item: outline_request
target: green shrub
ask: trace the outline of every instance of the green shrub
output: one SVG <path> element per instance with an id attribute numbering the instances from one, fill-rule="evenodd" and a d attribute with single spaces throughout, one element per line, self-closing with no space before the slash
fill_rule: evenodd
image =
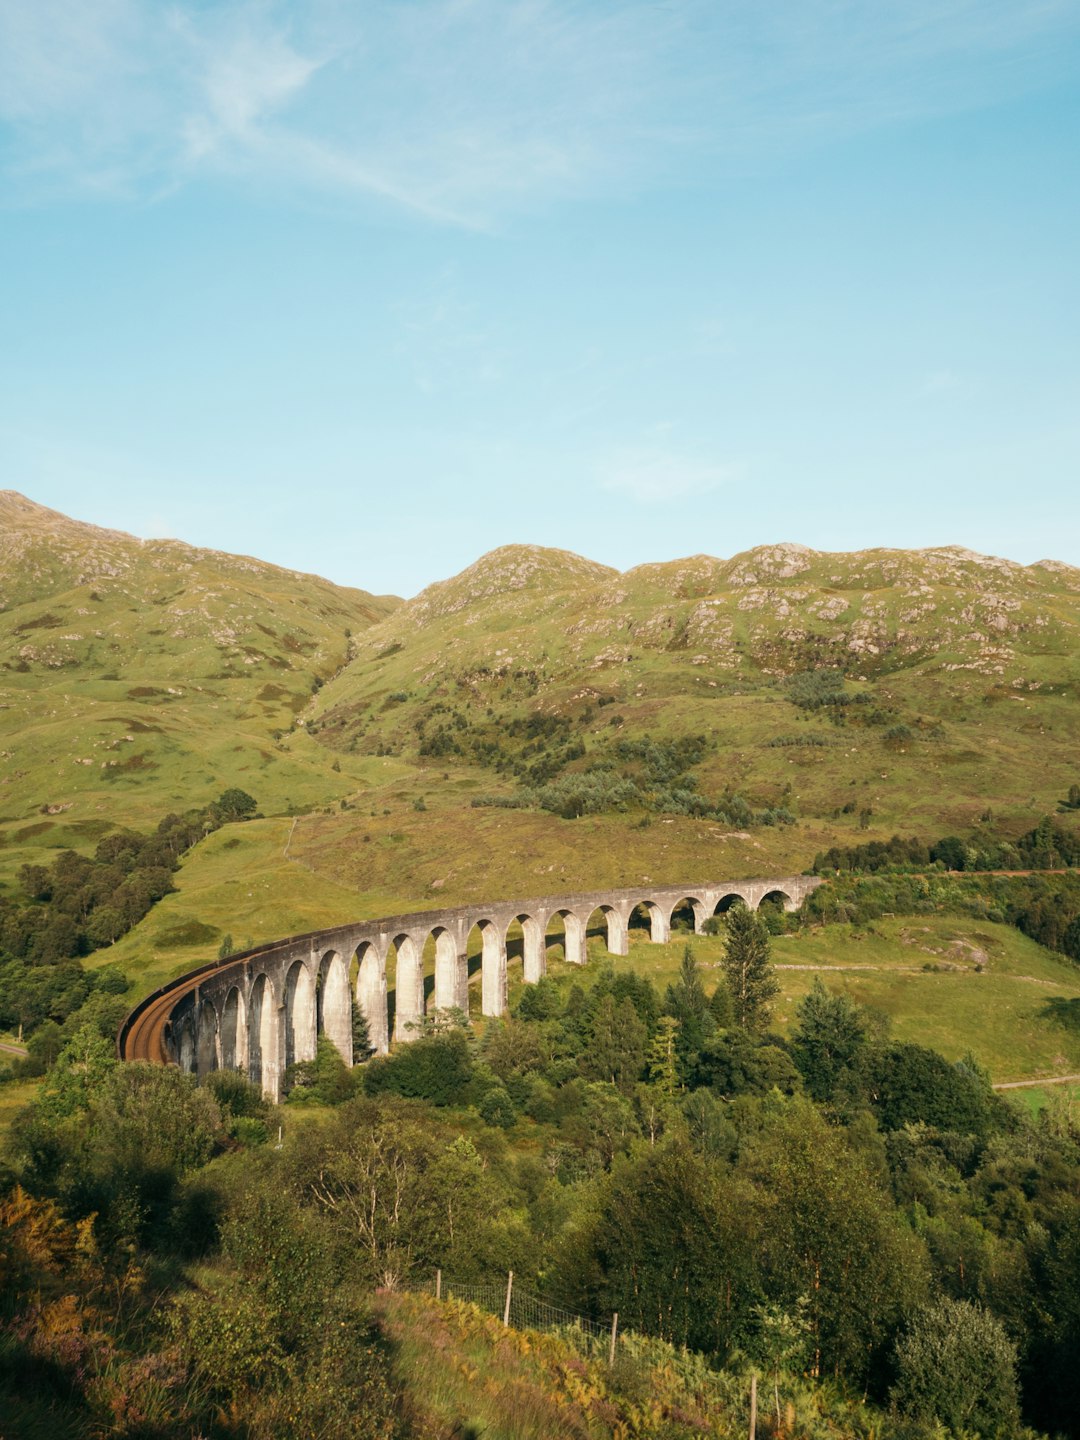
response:
<path id="1" fill-rule="evenodd" d="M 490 1089 L 479 1103 L 478 1110 L 481 1117 L 488 1126 L 509 1129 L 515 1122 L 516 1116 L 512 1100 L 506 1088 L 500 1085 Z"/>
<path id="2" fill-rule="evenodd" d="M 362 1069 L 364 1090 L 368 1095 L 391 1094 L 426 1100 L 440 1107 L 460 1102 L 472 1077 L 473 1066 L 467 1036 L 459 1029 L 424 1037 L 403 1045 L 391 1056 L 372 1059 Z"/>
<path id="3" fill-rule="evenodd" d="M 893 1403 L 904 1413 L 922 1421 L 940 1421 L 957 1438 L 977 1435 L 987 1440 L 1005 1440 L 1019 1433 L 1019 1411 L 1016 1373 L 1017 1353 L 1001 1322 L 977 1304 L 943 1298 L 919 1311 L 896 1346 L 897 1379 L 892 1391 Z"/>

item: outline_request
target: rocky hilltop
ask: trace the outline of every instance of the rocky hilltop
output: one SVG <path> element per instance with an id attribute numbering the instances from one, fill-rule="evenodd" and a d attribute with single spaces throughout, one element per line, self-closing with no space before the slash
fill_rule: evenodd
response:
<path id="1" fill-rule="evenodd" d="M 8 491 L 0 492 L 0 665 L 4 677 L 0 729 L 5 772 L 0 783 L 0 812 L 14 819 L 51 805 L 73 811 L 91 824 L 90 816 L 134 815 L 202 802 L 221 782 L 242 784 L 273 763 L 275 736 L 288 731 L 317 686 L 347 663 L 353 636 L 391 612 L 399 602 L 250 559 L 163 540 L 150 541 L 80 523 Z M 298 801 L 311 790 L 303 774 L 295 775 Z"/>
<path id="2" fill-rule="evenodd" d="M 0 658 L 4 679 L 0 716 L 0 869 L 10 870 L 32 850 L 88 845 L 112 823 L 146 823 L 240 785 L 270 814 L 312 815 L 291 838 L 291 854 L 353 884 L 412 897 L 445 875 L 468 887 L 493 862 L 494 831 L 521 833 L 521 852 L 570 845 L 545 830 L 553 816 L 595 815 L 608 830 L 605 847 L 653 817 L 679 835 L 684 870 L 696 841 L 727 846 L 725 864 L 760 866 L 767 855 L 798 869 L 826 844 L 901 832 L 937 834 L 990 824 L 1022 833 L 1080 781 L 1080 571 L 1050 560 L 1027 566 L 957 548 L 824 554 L 791 543 L 760 547 L 725 560 L 705 555 L 618 571 L 568 552 L 527 545 L 504 546 L 404 603 L 249 559 L 85 526 L 6 491 L 0 498 Z M 473 834 L 477 849 L 467 873 L 457 857 Z"/>
<path id="3" fill-rule="evenodd" d="M 798 672 L 824 667 L 861 682 L 944 686 L 948 694 L 1066 695 L 1076 682 L 1080 627 L 1080 571 L 1052 562 L 1026 566 L 956 548 L 912 552 L 884 550 L 825 555 L 791 544 L 761 547 L 724 561 L 703 556 L 617 573 L 559 551 L 514 546 L 493 552 L 453 579 L 431 587 L 375 625 L 358 641 L 356 658 L 320 698 L 320 710 L 331 722 L 364 716 L 392 692 L 427 699 L 465 687 L 479 694 L 527 680 L 538 704 L 558 707 L 583 696 L 623 702 L 660 696 L 773 686 Z"/>

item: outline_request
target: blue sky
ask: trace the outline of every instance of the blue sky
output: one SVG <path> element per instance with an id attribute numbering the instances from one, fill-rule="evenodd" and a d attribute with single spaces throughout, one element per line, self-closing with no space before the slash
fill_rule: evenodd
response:
<path id="1" fill-rule="evenodd" d="M 0 0 L 0 485 L 91 522 L 243 552 L 381 592 L 409 594 L 509 541 L 562 546 L 617 566 L 788 539 L 827 549 L 955 543 L 1021 560 L 1080 557 L 1080 0 L 673 0 L 651 4 L 530 0 L 308 0 L 303 4 L 105 0 Z"/>

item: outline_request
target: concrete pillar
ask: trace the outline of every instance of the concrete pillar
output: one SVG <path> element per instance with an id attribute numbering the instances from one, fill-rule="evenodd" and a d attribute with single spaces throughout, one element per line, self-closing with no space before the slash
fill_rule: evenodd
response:
<path id="1" fill-rule="evenodd" d="M 495 1017 L 503 1015 L 507 1008 L 507 962 L 505 938 L 498 926 L 490 923 L 482 928 L 482 1015 Z"/>
<path id="2" fill-rule="evenodd" d="M 285 1065 L 313 1060 L 316 1054 L 317 1032 L 316 995 L 310 970 L 304 962 L 298 960 L 290 968 L 286 978 L 284 997 L 285 1027 Z"/>
<path id="3" fill-rule="evenodd" d="M 228 1070 L 239 1070 L 246 1073 L 248 1066 L 248 1046 L 246 1009 L 240 990 L 235 986 L 228 992 L 222 1012 L 220 1027 L 220 1044 L 221 1068 Z"/>
<path id="4" fill-rule="evenodd" d="M 650 938 L 652 943 L 663 944 L 669 943 L 671 934 L 669 920 L 660 906 L 652 903 L 649 907 L 650 921 Z"/>
<path id="5" fill-rule="evenodd" d="M 422 953 L 412 936 L 403 935 L 396 941 L 397 957 L 395 984 L 395 1014 L 394 1041 L 409 1041 L 419 1038 L 421 1022 L 425 1012 L 424 983 Z"/>
<path id="6" fill-rule="evenodd" d="M 248 1010 L 249 1076 L 253 1082 L 260 1085 L 264 1096 L 276 1102 L 279 1098 L 282 1069 L 282 1052 L 284 1044 L 282 1013 L 279 1009 L 271 982 L 266 975 L 259 975 L 253 985 Z"/>
<path id="7" fill-rule="evenodd" d="M 462 968 L 465 972 L 465 986 L 467 987 L 467 957 L 458 954 L 457 942 L 450 932 L 441 929 L 436 937 L 436 946 L 434 988 L 434 1007 L 437 1011 L 461 1007 L 467 1011 L 467 988 L 463 1006 L 462 1001 Z"/>
<path id="8" fill-rule="evenodd" d="M 467 950 L 462 950 L 456 957 L 456 966 L 458 1005 L 467 1017 L 470 1010 L 469 969 Z"/>
<path id="9" fill-rule="evenodd" d="M 338 953 L 333 952 L 323 960 L 320 1004 L 323 1032 L 332 1042 L 347 1066 L 351 1066 L 353 1062 L 352 1011 L 349 978 L 343 959 Z"/>
<path id="10" fill-rule="evenodd" d="M 624 956 L 629 952 L 627 923 L 623 916 L 615 909 L 611 908 L 604 913 L 607 924 L 607 948 L 609 953 Z"/>
<path id="11" fill-rule="evenodd" d="M 698 934 L 703 933 L 703 926 L 708 914 L 707 907 L 698 899 L 691 897 L 686 897 L 678 901 L 667 910 L 666 926 L 669 938 L 671 919 L 675 910 L 685 903 L 690 905 L 693 917 L 693 933 Z"/>
<path id="12" fill-rule="evenodd" d="M 219 1045 L 218 1020 L 216 1008 L 210 1000 L 204 998 L 198 1005 L 197 1015 L 196 1066 L 196 1074 L 201 1078 L 219 1068 Z"/>
<path id="13" fill-rule="evenodd" d="M 524 942 L 523 965 L 523 977 L 526 984 L 536 983 L 546 975 L 546 955 L 545 936 L 539 920 L 533 917 L 525 916 L 520 917 L 523 930 Z"/>
<path id="14" fill-rule="evenodd" d="M 586 962 L 586 922 L 571 911 L 563 916 L 565 933 L 564 956 L 567 963 L 582 965 Z"/>
<path id="15" fill-rule="evenodd" d="M 369 1040 L 375 1054 L 386 1054 L 389 1047 L 389 1034 L 386 977 L 384 960 L 373 945 L 365 944 L 358 951 L 357 1003 L 367 1023 Z"/>
<path id="16" fill-rule="evenodd" d="M 194 1017 L 189 1013 L 183 1019 L 180 1026 L 177 1048 L 178 1067 L 185 1073 L 192 1074 L 196 1072 L 196 1035 Z"/>

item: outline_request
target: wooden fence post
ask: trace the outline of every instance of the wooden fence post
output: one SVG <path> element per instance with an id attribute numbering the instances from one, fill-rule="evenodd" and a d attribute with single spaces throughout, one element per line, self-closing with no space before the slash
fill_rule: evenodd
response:
<path id="1" fill-rule="evenodd" d="M 511 1301 L 513 1281 L 513 1270 L 508 1271 L 508 1280 L 504 1312 L 504 1326 L 509 1327 Z"/>
<path id="2" fill-rule="evenodd" d="M 755 1371 L 751 1377 L 750 1406 L 749 1440 L 756 1440 L 757 1396 L 757 1376 Z"/>
<path id="3" fill-rule="evenodd" d="M 615 1361 L 616 1345 L 618 1329 L 618 1312 L 614 1312 L 612 1322 L 609 1352 L 609 1367 L 613 1367 Z"/>
<path id="4" fill-rule="evenodd" d="M 436 1276 L 436 1299 L 441 1301 L 442 1277 L 441 1269 L 437 1269 Z"/>

